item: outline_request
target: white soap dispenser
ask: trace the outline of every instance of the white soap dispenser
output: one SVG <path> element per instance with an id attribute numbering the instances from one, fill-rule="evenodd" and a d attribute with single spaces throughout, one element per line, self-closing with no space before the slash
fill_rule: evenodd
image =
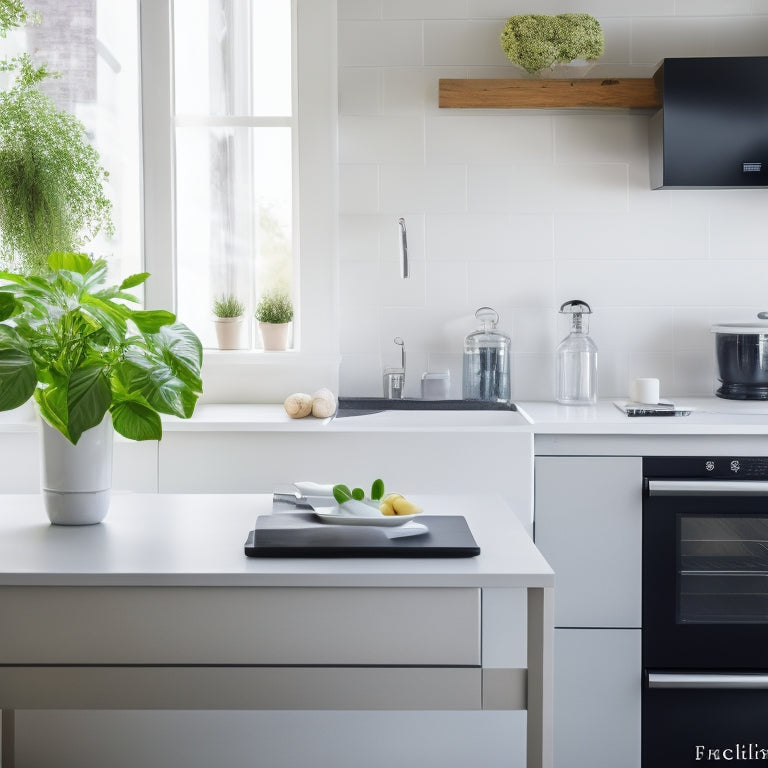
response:
<path id="1" fill-rule="evenodd" d="M 581 300 L 575 299 L 563 303 L 560 309 L 560 313 L 570 317 L 570 332 L 556 348 L 556 362 L 555 399 L 560 403 L 568 405 L 591 405 L 597 402 L 597 346 L 588 334 L 588 315 L 592 313 L 589 305 Z"/>

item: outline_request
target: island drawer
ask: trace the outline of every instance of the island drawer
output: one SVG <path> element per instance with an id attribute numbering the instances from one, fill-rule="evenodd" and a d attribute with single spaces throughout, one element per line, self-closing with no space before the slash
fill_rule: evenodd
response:
<path id="1" fill-rule="evenodd" d="M 75 586 L 9 586 L 0 588 L 0 664 L 169 664 L 479 666 L 481 662 L 481 601 L 479 588 L 196 587 L 172 586 L 79 587 Z"/>

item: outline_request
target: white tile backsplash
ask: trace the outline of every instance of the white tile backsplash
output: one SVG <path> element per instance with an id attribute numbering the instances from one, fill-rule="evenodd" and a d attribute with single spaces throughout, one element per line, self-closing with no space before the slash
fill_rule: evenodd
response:
<path id="1" fill-rule="evenodd" d="M 418 21 L 365 21 L 341 20 L 339 24 L 338 47 L 339 66 L 370 66 L 374 67 L 423 65 L 423 34 L 422 23 Z"/>
<path id="2" fill-rule="evenodd" d="M 469 263 L 469 278 L 468 283 L 469 299 L 472 310 L 484 305 L 490 305 L 502 313 L 503 306 L 534 308 L 542 306 L 551 296 L 554 273 L 554 263 L 542 261 L 526 262 L 502 262 L 498 261 L 488 262 L 477 260 Z M 510 326 L 511 316 L 504 317 L 504 324 L 508 332 L 512 330 Z"/>
<path id="3" fill-rule="evenodd" d="M 488 20 L 467 19 L 459 21 L 428 21 L 424 23 L 424 63 L 428 65 L 472 65 L 476 66 L 501 65 L 509 63 L 500 45 L 500 36 L 504 26 L 504 20 Z"/>
<path id="4" fill-rule="evenodd" d="M 574 164 L 557 165 L 472 165 L 468 167 L 468 192 L 469 210 L 474 213 L 487 212 L 507 213 L 588 212 L 599 210 L 606 215 L 625 212 L 627 208 L 627 165 L 618 163 Z"/>
<path id="5" fill-rule="evenodd" d="M 477 214 L 455 215 L 434 214 L 427 217 L 427 247 L 430 260 L 470 261 L 549 260 L 553 259 L 553 217 L 549 214 L 499 214 Z"/>
<path id="6" fill-rule="evenodd" d="M 383 88 L 382 84 L 383 76 L 381 69 L 372 67 L 346 67 L 339 70 L 338 95 L 339 115 L 361 114 L 366 115 L 378 115 L 381 111 L 381 105 Z"/>
<path id="7" fill-rule="evenodd" d="M 424 116 L 384 116 L 342 115 L 339 120 L 339 159 L 341 163 L 368 163 L 373 162 L 382 164 L 403 163 L 424 163 Z"/>
<path id="8" fill-rule="evenodd" d="M 433 261 L 426 264 L 426 305 L 442 307 L 447 306 L 466 306 L 468 302 L 468 265 L 462 261 Z"/>
<path id="9" fill-rule="evenodd" d="M 621 260 L 625 259 L 642 260 L 652 256 L 656 259 L 698 259 L 707 254 L 707 215 L 701 211 L 683 212 L 673 219 L 650 213 L 623 213 L 608 215 L 601 213 L 575 214 L 557 214 L 554 218 L 555 246 L 559 259 L 567 260 L 583 258 L 586 251 L 591 259 Z"/>
<path id="10" fill-rule="evenodd" d="M 339 165 L 339 210 L 341 215 L 350 214 L 373 214 L 379 212 L 380 204 L 380 193 L 379 166 L 375 164 L 361 165 Z"/>
<path id="11" fill-rule="evenodd" d="M 517 13 L 585 12 L 577 0 L 538 0 L 534 5 L 487 0 L 339 0 L 339 156 L 342 394 L 380 394 L 382 366 L 395 364 L 399 354 L 392 337 L 403 336 L 408 352 L 407 395 L 419 396 L 421 372 L 450 369 L 452 397 L 460 397 L 463 338 L 476 328 L 475 309 L 488 303 L 501 314 L 500 326 L 512 336 L 513 396 L 519 399 L 551 399 L 555 347 L 565 332 L 557 312 L 562 301 L 579 297 L 593 305 L 592 334 L 599 347 L 599 391 L 604 397 L 626 397 L 630 377 L 659 376 L 664 396 L 711 394 L 716 386 L 711 323 L 751 319 L 768 305 L 768 218 L 768 190 L 650 190 L 648 167 L 648 114 L 615 110 L 441 110 L 437 104 L 439 77 L 516 77 L 498 42 L 506 18 Z M 586 11 L 600 19 L 606 36 L 606 52 L 591 74 L 596 77 L 648 77 L 664 56 L 768 55 L 768 5 L 762 0 L 596 0 Z M 397 217 L 407 219 L 412 275 L 407 281 L 399 277 Z"/>
<path id="12" fill-rule="evenodd" d="M 381 19 L 381 6 L 382 0 L 337 0 L 337 12 L 339 20 Z"/>
<path id="13" fill-rule="evenodd" d="M 382 14 L 384 18 L 415 19 L 443 19 L 466 18 L 468 10 L 468 0 L 382 0 Z"/>
<path id="14" fill-rule="evenodd" d="M 466 176 L 467 171 L 465 165 L 409 165 L 394 164 L 381 166 L 381 212 L 399 215 L 401 210 L 419 210 L 425 213 L 448 212 L 460 213 L 466 211 L 467 205 Z"/>
<path id="15" fill-rule="evenodd" d="M 427 162 L 440 163 L 508 164 L 538 161 L 548 162 L 552 157 L 552 122 L 550 118 L 537 115 L 535 111 L 529 116 L 520 117 L 515 120 L 515 131 L 511 132 L 505 122 L 467 114 L 453 115 L 445 111 L 437 115 L 427 117 L 425 132 Z"/>
<path id="16" fill-rule="evenodd" d="M 752 13 L 752 0 L 675 0 L 676 15 L 686 15 L 701 16 L 710 15 L 719 17 L 726 16 L 736 16 L 748 14 Z"/>
<path id="17" fill-rule="evenodd" d="M 600 163 L 609 162 L 626 163 L 628 158 L 632 157 L 633 141 L 631 126 L 633 119 L 623 114 L 600 114 L 592 116 L 558 116 L 554 118 L 555 154 L 555 163 Z"/>

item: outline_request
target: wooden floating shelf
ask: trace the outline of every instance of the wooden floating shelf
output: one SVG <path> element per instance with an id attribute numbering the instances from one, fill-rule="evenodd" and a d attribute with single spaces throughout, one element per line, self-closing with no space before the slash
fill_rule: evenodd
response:
<path id="1" fill-rule="evenodd" d="M 439 108 L 602 108 L 657 109 L 662 106 L 662 96 L 654 78 L 590 79 L 569 79 L 439 79 Z"/>

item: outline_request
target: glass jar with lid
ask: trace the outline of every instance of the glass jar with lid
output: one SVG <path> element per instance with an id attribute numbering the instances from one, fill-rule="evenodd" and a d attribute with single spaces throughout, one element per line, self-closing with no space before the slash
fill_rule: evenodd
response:
<path id="1" fill-rule="evenodd" d="M 490 307 L 480 307 L 474 315 L 481 323 L 480 328 L 467 336 L 464 343 L 463 362 L 462 395 L 464 399 L 492 401 L 509 401 L 511 396 L 510 375 L 510 337 L 505 333 L 497 329 L 499 314 Z"/>

